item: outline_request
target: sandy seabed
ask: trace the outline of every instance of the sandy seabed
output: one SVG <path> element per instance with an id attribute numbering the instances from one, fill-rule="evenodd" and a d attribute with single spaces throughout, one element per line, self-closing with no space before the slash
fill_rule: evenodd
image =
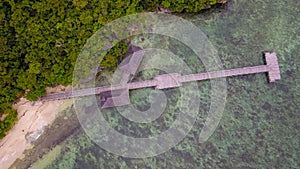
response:
<path id="1" fill-rule="evenodd" d="M 23 157 L 23 152 L 27 149 L 33 148 L 33 142 L 39 138 L 43 134 L 45 127 L 51 124 L 55 119 L 56 115 L 67 106 L 62 106 L 67 100 L 63 100 L 51 101 L 43 103 L 34 103 L 29 101 L 22 97 L 19 102 L 12 106 L 18 111 L 18 121 L 15 125 L 9 132 L 0 142 L 0 163 L 1 169 L 6 169 L 10 167 L 14 162 L 16 160 Z M 63 90 L 71 90 L 71 87 L 65 87 L 60 85 L 53 88 L 47 88 L 47 93 L 59 92 Z"/>

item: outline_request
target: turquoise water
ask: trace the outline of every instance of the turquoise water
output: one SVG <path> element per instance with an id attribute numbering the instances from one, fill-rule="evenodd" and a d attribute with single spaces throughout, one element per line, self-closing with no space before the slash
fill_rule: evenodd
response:
<path id="1" fill-rule="evenodd" d="M 268 83 L 266 74 L 259 74 L 227 78 L 228 90 L 228 96 L 223 117 L 217 129 L 208 141 L 202 144 L 198 143 L 198 138 L 203 121 L 202 116 L 198 119 L 194 127 L 187 137 L 175 147 L 165 153 L 152 158 L 134 159 L 120 157 L 107 152 L 96 145 L 81 131 L 74 134 L 60 144 L 62 150 L 57 156 L 46 168 L 300 168 L 300 147 L 299 143 L 300 137 L 299 131 L 300 127 L 300 73 L 298 72 L 300 63 L 300 1 L 292 0 L 279 1 L 263 0 L 233 0 L 223 9 L 214 10 L 212 14 L 209 10 L 204 14 L 183 16 L 191 21 L 206 33 L 218 52 L 223 64 L 224 68 L 232 68 L 264 64 L 262 51 L 275 51 L 278 56 L 282 79 L 273 84 Z M 207 95 L 208 91 L 203 88 L 202 94 Z M 208 87 L 207 82 L 198 83 Z M 209 100 L 209 96 L 202 96 Z M 119 126 L 124 127 L 121 123 Z"/>

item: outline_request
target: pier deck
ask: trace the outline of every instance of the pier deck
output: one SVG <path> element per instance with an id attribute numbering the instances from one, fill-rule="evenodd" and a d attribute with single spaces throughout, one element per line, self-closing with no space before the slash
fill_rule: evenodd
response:
<path id="1" fill-rule="evenodd" d="M 162 89 L 178 87 L 182 86 L 182 83 L 184 83 L 203 80 L 233 76 L 244 75 L 258 73 L 268 73 L 269 82 L 275 82 L 275 80 L 281 79 L 279 67 L 277 58 L 276 53 L 265 53 L 266 65 L 255 66 L 251 67 L 246 67 L 233 69 L 216 71 L 204 73 L 185 75 L 181 75 L 176 73 L 166 74 L 156 76 L 153 80 L 149 80 L 140 82 L 133 82 L 125 84 L 120 85 L 97 87 L 93 88 L 83 89 L 60 93 L 48 94 L 44 97 L 40 98 L 40 101 L 47 101 L 54 100 L 67 99 L 75 97 L 79 97 L 91 95 L 100 94 L 108 91 L 119 90 L 126 88 L 130 90 L 143 88 L 154 87 L 157 89 Z"/>

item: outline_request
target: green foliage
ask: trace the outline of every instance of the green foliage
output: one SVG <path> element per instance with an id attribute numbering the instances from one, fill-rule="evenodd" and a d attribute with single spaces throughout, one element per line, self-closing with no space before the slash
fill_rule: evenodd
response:
<path id="1" fill-rule="evenodd" d="M 222 2 L 219 0 L 188 0 L 190 1 L 182 0 L 163 0 L 160 2 L 160 6 L 167 8 L 168 8 L 172 11 L 177 12 L 199 12 L 200 10 L 209 8 L 213 5 L 214 5 L 219 2 Z"/>
<path id="2" fill-rule="evenodd" d="M 17 120 L 17 112 L 16 110 L 8 109 L 6 110 L 7 116 L 1 121 L 0 126 L 0 138 L 2 138 L 6 135 L 4 134 L 11 129 Z"/>
<path id="3" fill-rule="evenodd" d="M 17 115 L 10 107 L 12 103 L 25 89 L 31 90 L 25 97 L 31 100 L 36 100 L 39 96 L 43 96 L 45 93 L 44 87 L 59 84 L 67 85 L 71 83 L 73 70 L 77 56 L 88 38 L 100 28 L 107 23 L 122 16 L 143 11 L 155 11 L 159 6 L 166 7 L 170 7 L 171 11 L 182 12 L 185 8 L 188 11 L 195 12 L 208 7 L 217 1 L 207 0 L 176 1 L 158 0 L 117 0 L 113 1 L 109 0 L 98 1 L 94 0 L 45 0 L 36 2 L 27 0 L 4 0 L 0 2 L 0 116 L 6 114 L 7 119 L 0 122 L 1 127 L 0 134 L 0 138 L 3 137 L 5 132 L 12 126 L 16 119 Z M 111 49 L 100 65 L 110 70 L 113 69 L 124 55 L 128 46 L 124 41 Z"/>
<path id="4" fill-rule="evenodd" d="M 118 64 L 123 58 L 128 50 L 129 44 L 124 41 L 122 41 L 110 49 L 106 55 L 103 59 L 100 64 L 100 66 L 109 70 L 112 70 L 116 68 Z"/>

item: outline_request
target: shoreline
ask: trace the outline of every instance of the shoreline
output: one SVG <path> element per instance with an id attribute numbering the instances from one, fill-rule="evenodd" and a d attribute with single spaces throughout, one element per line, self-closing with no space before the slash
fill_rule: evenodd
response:
<path id="1" fill-rule="evenodd" d="M 17 159 L 9 168 L 12 169 L 27 169 L 33 166 L 42 159 L 46 158 L 47 154 L 57 147 L 58 146 L 60 146 L 64 142 L 72 135 L 80 133 L 82 130 L 76 114 L 74 110 L 73 104 L 70 105 L 72 106 L 69 106 L 65 109 L 60 112 L 59 113 L 52 124 L 47 126 L 44 133 L 41 135 L 39 139 L 34 142 L 34 144 L 33 148 L 27 150 L 23 153 L 25 157 Z"/>
<path id="2" fill-rule="evenodd" d="M 51 101 L 40 104 L 34 104 L 26 99 L 24 98 L 20 98 L 19 102 L 11 106 L 18 111 L 18 120 L 14 126 L 7 134 L 4 138 L 0 140 L 0 165 L 2 169 L 9 168 L 17 159 L 21 159 L 25 157 L 24 153 L 25 151 L 33 148 L 35 143 L 45 131 L 46 127 L 52 124 L 56 118 L 58 114 L 72 105 L 72 102 L 69 100 L 61 100 Z M 46 88 L 47 93 L 59 92 L 65 90 L 71 90 L 71 86 L 65 87 L 60 85 L 53 88 Z"/>

